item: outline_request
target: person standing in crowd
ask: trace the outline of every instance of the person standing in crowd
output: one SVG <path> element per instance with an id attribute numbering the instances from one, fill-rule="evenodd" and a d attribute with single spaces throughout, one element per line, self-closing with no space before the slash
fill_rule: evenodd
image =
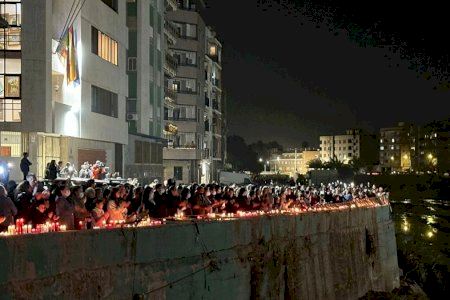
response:
<path id="1" fill-rule="evenodd" d="M 57 177 L 61 177 L 61 171 L 63 168 L 63 161 L 58 161 L 57 168 Z"/>
<path id="2" fill-rule="evenodd" d="M 51 160 L 51 161 L 48 166 L 48 169 L 46 173 L 47 174 L 47 179 L 52 180 L 52 181 L 56 179 L 57 178 L 58 168 L 55 160 Z"/>
<path id="3" fill-rule="evenodd" d="M 75 206 L 73 202 L 71 202 L 70 196 L 71 192 L 68 186 L 64 185 L 64 186 L 58 188 L 57 192 L 56 205 L 56 213 L 59 218 L 59 224 L 66 225 L 68 230 L 72 230 L 76 228 L 74 228 L 74 216 Z"/>
<path id="4" fill-rule="evenodd" d="M 6 229 L 10 225 L 14 224 L 14 217 L 17 213 L 17 209 L 11 199 L 7 196 L 7 192 L 3 185 L 0 184 L 0 232 Z"/>
<path id="5" fill-rule="evenodd" d="M 20 164 L 20 168 L 23 174 L 24 180 L 26 180 L 26 178 L 29 172 L 30 168 L 30 167 L 32 164 L 28 159 L 28 153 L 26 152 L 23 153 L 23 157 L 21 160 Z"/>
<path id="6" fill-rule="evenodd" d="M 104 206 L 104 202 L 106 202 L 102 199 L 97 199 L 95 204 L 95 208 L 91 211 L 91 218 L 92 216 L 94 226 L 102 226 L 106 224 L 109 218 L 109 212 L 105 212 L 103 208 Z"/>

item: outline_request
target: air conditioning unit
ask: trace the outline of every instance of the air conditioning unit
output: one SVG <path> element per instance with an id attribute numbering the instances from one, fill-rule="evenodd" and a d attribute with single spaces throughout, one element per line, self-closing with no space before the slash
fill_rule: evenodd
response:
<path id="1" fill-rule="evenodd" d="M 138 114 L 134 113 L 128 113 L 126 116 L 126 120 L 129 121 L 137 121 L 138 119 Z"/>

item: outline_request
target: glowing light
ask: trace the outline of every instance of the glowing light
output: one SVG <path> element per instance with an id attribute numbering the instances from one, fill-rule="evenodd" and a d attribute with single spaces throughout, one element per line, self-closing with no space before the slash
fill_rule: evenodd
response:
<path id="1" fill-rule="evenodd" d="M 13 164 L 9 162 L 7 165 L 9 169 L 10 167 L 10 169 L 14 167 L 14 165 Z"/>
<path id="2" fill-rule="evenodd" d="M 431 231 L 428 231 L 426 235 L 427 235 L 428 238 L 432 238 L 434 235 L 435 234 Z"/>
<path id="3" fill-rule="evenodd" d="M 261 158 L 259 158 L 259 162 L 262 163 L 263 161 L 263 159 Z"/>
<path id="4" fill-rule="evenodd" d="M 431 154 L 427 154 L 429 155 L 427 156 L 429 160 L 432 160 L 433 159 L 433 155 L 430 153 Z"/>
<path id="5" fill-rule="evenodd" d="M 394 156 L 391 156 L 390 158 L 393 162 L 394 160 Z"/>
<path id="6" fill-rule="evenodd" d="M 0 174 L 3 174 L 5 171 L 4 167 L 0 166 Z"/>

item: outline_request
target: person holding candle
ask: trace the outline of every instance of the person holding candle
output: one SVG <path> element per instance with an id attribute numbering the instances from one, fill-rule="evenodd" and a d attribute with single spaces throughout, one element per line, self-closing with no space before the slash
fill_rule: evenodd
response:
<path id="1" fill-rule="evenodd" d="M 42 199 L 36 202 L 31 214 L 31 220 L 32 224 L 36 227 L 37 224 L 43 224 L 49 221 L 50 221 L 50 219 L 46 211 L 46 208 L 45 201 Z"/>
<path id="2" fill-rule="evenodd" d="M 13 202 L 12 201 L 7 195 L 7 191 L 6 190 L 2 184 L 0 184 L 0 232 L 6 230 L 7 230 L 8 226 L 14 224 L 14 217 L 17 213 L 17 209 Z"/>
<path id="3" fill-rule="evenodd" d="M 101 227 L 108 221 L 109 217 L 109 212 L 105 212 L 103 208 L 104 206 L 104 200 L 102 199 L 97 199 L 96 203 L 95 204 L 95 208 L 91 211 L 91 215 L 94 225 L 94 226 L 98 226 Z"/>

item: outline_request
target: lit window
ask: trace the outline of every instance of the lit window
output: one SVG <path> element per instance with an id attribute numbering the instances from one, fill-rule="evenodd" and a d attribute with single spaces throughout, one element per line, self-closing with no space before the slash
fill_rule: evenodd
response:
<path id="1" fill-rule="evenodd" d="M 380 146 L 380 150 L 384 150 L 384 146 Z"/>
<path id="2" fill-rule="evenodd" d="M 118 65 L 118 43 L 112 38 L 93 27 L 92 28 L 92 52 L 107 61 L 115 65 Z"/>
<path id="3" fill-rule="evenodd" d="M 391 150 L 394 150 L 394 146 L 391 146 Z"/>
<path id="4" fill-rule="evenodd" d="M 393 143 L 395 143 L 395 139 L 393 137 L 392 142 Z"/>
<path id="5" fill-rule="evenodd" d="M 213 45 L 211 47 L 210 45 L 209 54 L 212 56 L 216 56 L 217 54 L 217 47 Z"/>
<path id="6" fill-rule="evenodd" d="M 21 122 L 21 100 L 19 99 L 0 99 L 0 122 Z"/>

